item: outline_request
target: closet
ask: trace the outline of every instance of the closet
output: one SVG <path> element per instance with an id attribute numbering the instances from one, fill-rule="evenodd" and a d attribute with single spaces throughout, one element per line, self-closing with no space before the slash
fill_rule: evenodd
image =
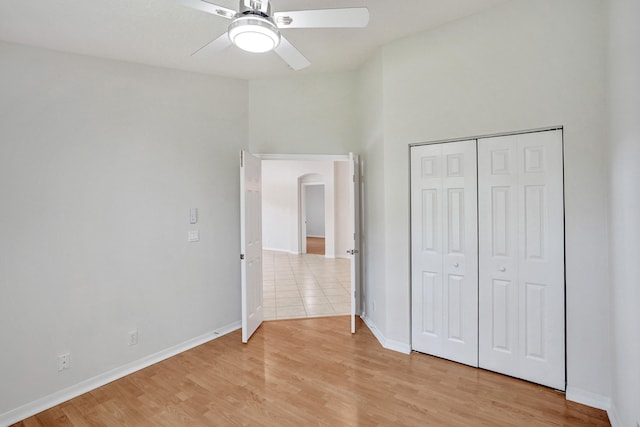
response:
<path id="1" fill-rule="evenodd" d="M 561 390 L 565 390 L 564 211 L 562 129 L 520 134 L 411 146 L 411 272 L 412 348 L 417 351 L 524 379 Z"/>

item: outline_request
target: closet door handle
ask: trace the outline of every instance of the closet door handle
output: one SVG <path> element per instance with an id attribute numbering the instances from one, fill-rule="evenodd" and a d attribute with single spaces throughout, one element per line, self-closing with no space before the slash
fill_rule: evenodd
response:
<path id="1" fill-rule="evenodd" d="M 506 268 L 504 267 L 500 267 L 499 270 L 501 272 L 505 272 L 506 270 Z"/>
<path id="2" fill-rule="evenodd" d="M 459 267 L 459 263 L 455 263 L 454 262 L 453 267 L 458 268 Z"/>

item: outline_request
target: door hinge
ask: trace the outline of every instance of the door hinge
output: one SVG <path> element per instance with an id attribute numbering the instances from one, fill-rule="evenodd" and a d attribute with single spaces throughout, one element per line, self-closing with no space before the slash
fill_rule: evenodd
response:
<path id="1" fill-rule="evenodd" d="M 245 259 L 245 255 L 244 254 L 240 254 L 240 259 L 243 260 Z"/>
<path id="2" fill-rule="evenodd" d="M 243 162 L 244 164 L 244 151 L 241 151 L 240 154 L 240 167 L 243 167 L 244 166 Z"/>

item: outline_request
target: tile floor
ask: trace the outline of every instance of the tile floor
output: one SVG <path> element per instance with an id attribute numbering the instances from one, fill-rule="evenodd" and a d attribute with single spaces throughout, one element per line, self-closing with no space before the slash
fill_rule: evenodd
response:
<path id="1" fill-rule="evenodd" d="M 306 254 L 298 255 L 264 250 L 263 255 L 263 286 L 264 320 L 269 320 L 326 316 L 350 314 L 350 261 L 346 259 L 332 259 L 319 255 Z"/>

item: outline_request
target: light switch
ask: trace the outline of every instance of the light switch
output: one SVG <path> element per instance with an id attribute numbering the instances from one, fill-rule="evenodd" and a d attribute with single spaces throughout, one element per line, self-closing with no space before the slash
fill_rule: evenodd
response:
<path id="1" fill-rule="evenodd" d="M 190 230 L 188 233 L 188 241 L 191 242 L 195 242 L 199 241 L 199 230 Z"/>
<path id="2" fill-rule="evenodd" d="M 198 209 L 196 208 L 190 208 L 189 213 L 189 220 L 190 224 L 196 224 L 197 222 L 197 217 Z"/>

